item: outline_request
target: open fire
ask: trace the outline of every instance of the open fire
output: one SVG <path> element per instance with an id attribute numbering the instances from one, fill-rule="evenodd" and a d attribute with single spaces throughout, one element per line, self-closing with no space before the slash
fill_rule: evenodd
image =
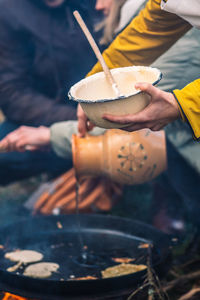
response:
<path id="1" fill-rule="evenodd" d="M 5 293 L 3 299 L 1 300 L 28 300 L 30 299 L 26 298 L 19 296 L 9 293 Z"/>

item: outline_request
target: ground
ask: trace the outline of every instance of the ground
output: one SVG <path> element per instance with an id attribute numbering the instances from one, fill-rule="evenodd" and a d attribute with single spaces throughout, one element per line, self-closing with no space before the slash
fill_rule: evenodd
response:
<path id="1" fill-rule="evenodd" d="M 30 212 L 24 208 L 23 204 L 25 203 L 28 198 L 35 190 L 39 185 L 41 182 L 41 177 L 34 177 L 29 179 L 14 183 L 9 185 L 5 187 L 0 187 L 0 225 L 5 225 L 15 221 L 19 220 L 23 217 L 30 215 Z"/>

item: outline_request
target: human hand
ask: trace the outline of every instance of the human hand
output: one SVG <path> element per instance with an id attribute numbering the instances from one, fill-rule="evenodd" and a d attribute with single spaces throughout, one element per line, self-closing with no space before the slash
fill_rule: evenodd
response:
<path id="1" fill-rule="evenodd" d="M 4 138 L 0 141 L 0 151 L 6 152 L 10 152 L 14 151 L 23 152 L 27 150 L 28 150 L 32 151 L 37 150 L 44 146 L 46 146 L 50 144 L 50 129 L 46 127 L 42 126 L 38 127 L 38 128 L 26 126 L 22 126 L 10 133 Z"/>
<path id="2" fill-rule="evenodd" d="M 84 137 L 87 132 L 93 129 L 95 125 L 91 122 L 90 122 L 88 118 L 84 112 L 80 104 L 78 104 L 77 112 L 78 124 L 78 129 L 79 135 L 80 137 Z"/>
<path id="3" fill-rule="evenodd" d="M 145 128 L 149 128 L 153 131 L 157 131 L 161 129 L 169 123 L 172 122 L 180 117 L 180 113 L 177 101 L 176 100 L 172 93 L 164 92 L 150 84 L 146 83 L 136 83 L 135 88 L 147 93 L 151 98 L 149 105 L 145 109 L 140 112 L 136 114 L 132 114 L 116 116 L 108 114 L 103 114 L 103 119 L 110 121 L 114 123 L 119 123 L 124 125 L 128 126 L 121 129 L 132 132 L 138 130 Z"/>

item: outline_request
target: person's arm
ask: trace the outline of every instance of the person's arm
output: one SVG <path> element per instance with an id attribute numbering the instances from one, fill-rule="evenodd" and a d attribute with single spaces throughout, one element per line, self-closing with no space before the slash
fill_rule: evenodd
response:
<path id="1" fill-rule="evenodd" d="M 198 140 L 200 139 L 200 79 L 198 79 L 189 84 L 181 90 L 177 89 L 173 91 L 174 96 L 175 96 L 180 108 L 181 114 L 183 121 L 185 121 L 189 123 L 193 132 L 194 138 Z"/>
<path id="2" fill-rule="evenodd" d="M 154 131 L 160 130 L 169 123 L 181 117 L 183 121 L 187 122 L 190 126 L 193 133 L 194 139 L 199 140 L 200 138 L 200 78 L 185 86 L 182 90 L 175 89 L 172 93 L 168 93 L 161 90 L 155 87 L 150 84 L 144 83 L 137 83 L 136 88 L 140 89 L 140 90 L 149 94 L 151 99 L 149 105 L 143 110 L 136 114 L 123 115 L 119 116 L 110 115 L 106 114 L 101 117 L 111 122 L 118 123 L 128 126 L 123 128 L 124 130 L 128 131 L 132 131 L 139 130 L 145 128 L 149 128 Z"/>
<path id="3" fill-rule="evenodd" d="M 33 87 L 32 80 L 32 68 L 34 53 L 33 54 L 34 49 L 29 36 L 25 34 L 16 20 L 7 21 L 6 16 L 4 17 L 1 11 L 0 20 L 0 97 L 0 106 L 7 118 L 11 121 L 21 124 L 32 125 L 37 126 L 41 124 L 47 126 L 57 121 L 61 121 L 69 119 L 76 119 L 76 108 L 68 106 L 64 103 L 63 104 L 55 103 L 54 99 L 51 99 L 42 94 Z"/>
<path id="4" fill-rule="evenodd" d="M 54 152 L 59 156 L 64 158 L 69 157 L 71 157 L 72 154 L 71 143 L 72 134 L 76 134 L 77 132 L 77 122 L 60 122 L 53 124 L 50 128 L 50 138 L 51 146 Z"/>
<path id="5" fill-rule="evenodd" d="M 171 14 L 160 9 L 160 0 L 150 0 L 147 5 L 125 30 L 121 33 L 111 45 L 104 53 L 104 57 L 109 67 L 114 68 L 124 66 L 128 66 L 132 64 L 137 65 L 149 65 L 164 52 L 178 39 L 191 28 L 190 24 L 174 14 Z M 155 130 L 161 129 L 165 125 L 181 116 L 183 120 L 188 122 L 196 139 L 200 139 L 200 79 L 191 83 L 181 90 L 174 90 L 174 98 L 171 93 L 160 93 L 157 89 L 152 90 L 152 98 L 151 105 L 139 114 L 128 116 L 113 117 L 105 116 L 107 120 L 115 122 L 122 122 L 122 124 L 128 124 L 132 119 L 133 125 L 126 130 L 134 130 L 143 128 L 146 126 Z M 159 119 L 157 117 L 159 110 L 157 106 L 158 102 L 153 100 L 157 98 L 159 92 L 161 97 L 159 103 L 163 107 L 169 107 L 168 115 L 164 114 L 162 120 L 160 120 L 164 111 L 160 110 Z M 101 71 L 99 62 L 88 75 Z M 177 110 L 176 98 L 179 106 L 179 113 Z"/>
<path id="6" fill-rule="evenodd" d="M 119 34 L 113 42 L 103 54 L 105 61 L 110 69 L 114 68 L 123 67 L 134 65 L 149 65 L 154 62 L 157 58 L 173 45 L 176 41 L 190 29 L 191 25 L 179 17 L 174 14 L 161 10 L 160 5 L 160 0 L 149 0 L 145 8 L 140 12 L 138 16 L 133 19 L 131 23 L 127 26 L 123 32 Z M 88 76 L 103 70 L 98 62 L 88 74 Z"/>
<path id="7" fill-rule="evenodd" d="M 72 154 L 71 141 L 73 133 L 74 134 L 78 134 L 77 122 L 75 121 L 69 121 L 67 122 L 61 122 L 53 124 L 50 128 L 50 138 L 51 146 L 54 151 L 57 155 L 65 158 L 71 156 Z M 89 133 L 92 135 L 100 135 L 104 133 L 105 131 L 106 130 L 98 127 L 96 127 Z"/>
<path id="8" fill-rule="evenodd" d="M 173 45 L 176 41 L 190 29 L 191 25 L 174 14 L 163 11 L 160 7 L 160 0 L 149 0 L 146 6 L 132 22 L 127 27 L 123 32 L 118 35 L 118 36 L 103 54 L 105 61 L 110 69 L 120 67 L 124 67 L 134 65 L 149 65 L 154 62 L 157 58 Z M 79 105 L 78 117 L 79 123 L 79 130 L 82 136 L 84 135 L 87 130 L 87 118 Z M 103 70 L 98 62 L 88 74 L 88 76 Z M 180 116 L 179 115 L 176 110 L 169 119 L 174 119 L 174 115 Z M 111 121 L 114 121 L 114 118 L 107 118 Z M 154 128 L 158 128 L 158 126 L 153 126 Z M 173 107 L 176 107 L 175 103 Z"/>
<path id="9" fill-rule="evenodd" d="M 27 150 L 32 151 L 39 150 L 50 145 L 50 130 L 48 127 L 42 126 L 35 128 L 36 127 L 24 126 L 20 126 L 19 128 L 11 132 L 0 141 L 0 152 L 12 152 L 14 151 L 23 152 Z"/>

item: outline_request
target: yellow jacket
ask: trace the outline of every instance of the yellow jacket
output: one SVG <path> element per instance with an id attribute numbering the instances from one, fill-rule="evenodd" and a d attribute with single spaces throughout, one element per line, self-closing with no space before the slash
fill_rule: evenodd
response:
<path id="1" fill-rule="evenodd" d="M 191 28 L 190 24 L 176 15 L 160 9 L 161 0 L 149 0 L 145 8 L 140 13 L 114 41 L 104 52 L 103 55 L 106 62 L 110 69 L 115 68 L 134 65 L 149 65 L 154 62 L 157 58 L 167 50 L 183 35 Z M 182 119 L 190 124 L 196 139 L 200 139 L 200 79 L 197 79 L 181 90 L 174 90 L 173 92 L 178 102 L 181 112 Z M 99 63 L 97 63 L 88 75 L 103 71 Z"/>

